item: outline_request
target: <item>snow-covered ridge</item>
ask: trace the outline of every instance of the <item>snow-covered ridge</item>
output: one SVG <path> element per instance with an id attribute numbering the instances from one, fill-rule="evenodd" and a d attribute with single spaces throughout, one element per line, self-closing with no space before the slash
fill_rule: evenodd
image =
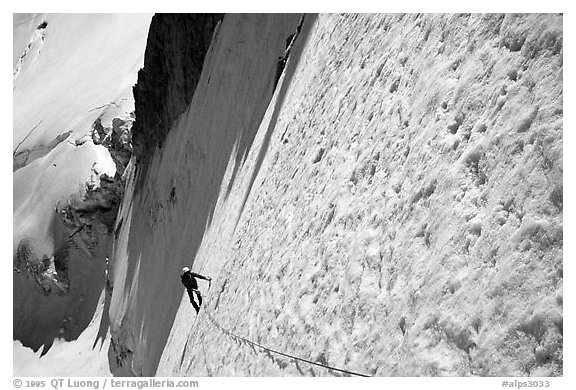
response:
<path id="1" fill-rule="evenodd" d="M 29 42 L 22 52 L 15 67 L 13 71 L 13 78 L 15 82 L 22 69 L 25 64 L 29 67 L 33 65 L 37 58 L 39 56 L 46 38 L 46 29 L 48 25 L 47 21 L 42 21 L 36 28 Z"/>
<path id="2" fill-rule="evenodd" d="M 106 285 L 107 252 L 123 190 L 122 172 L 129 161 L 131 146 L 130 133 L 134 108 L 131 89 L 143 60 L 146 38 L 151 15 L 64 14 L 14 15 L 14 44 L 25 48 L 19 61 L 15 57 L 13 145 L 14 176 L 13 181 L 13 287 L 13 330 L 15 359 L 21 366 L 15 366 L 15 374 L 36 375 L 52 370 L 52 375 L 68 374 L 76 368 L 78 375 L 110 373 L 105 352 L 100 354 L 97 347 L 107 349 L 109 341 L 104 289 Z M 45 366 L 40 371 L 22 370 L 22 366 Z M 84 360 L 79 351 L 94 361 L 88 366 L 81 364 Z M 23 348 L 32 348 L 36 355 L 24 353 Z"/>

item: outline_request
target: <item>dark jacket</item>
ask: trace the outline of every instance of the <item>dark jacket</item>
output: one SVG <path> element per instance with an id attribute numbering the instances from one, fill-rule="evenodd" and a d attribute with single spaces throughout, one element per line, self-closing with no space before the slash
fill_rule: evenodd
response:
<path id="1" fill-rule="evenodd" d="M 209 280 L 210 279 L 202 275 L 189 271 L 188 271 L 181 275 L 181 277 L 182 283 L 188 291 L 189 290 L 198 289 L 198 284 L 196 280 L 196 278 L 207 280 Z"/>

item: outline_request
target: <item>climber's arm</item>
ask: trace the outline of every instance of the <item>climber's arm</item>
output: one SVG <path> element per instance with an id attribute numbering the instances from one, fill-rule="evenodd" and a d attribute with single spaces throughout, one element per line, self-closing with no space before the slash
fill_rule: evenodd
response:
<path id="1" fill-rule="evenodd" d="M 193 272 L 191 272 L 191 275 L 194 277 L 205 280 L 210 281 L 211 281 L 211 277 L 204 276 Z"/>

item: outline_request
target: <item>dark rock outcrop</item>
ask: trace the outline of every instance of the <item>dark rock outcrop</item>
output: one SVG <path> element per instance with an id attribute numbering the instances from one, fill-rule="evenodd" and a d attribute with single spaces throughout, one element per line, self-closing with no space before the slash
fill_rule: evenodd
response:
<path id="1" fill-rule="evenodd" d="M 145 166 L 146 161 L 156 147 L 161 147 L 173 121 L 189 106 L 202 71 L 205 56 L 212 40 L 213 34 L 219 22 L 223 20 L 224 14 L 156 14 L 152 19 L 145 53 L 144 68 L 138 72 L 138 81 L 133 90 L 136 110 L 133 137 L 134 152 L 139 162 Z"/>
<path id="2" fill-rule="evenodd" d="M 132 155 L 132 128 L 134 120 L 134 113 L 132 112 L 129 118 L 113 118 L 111 127 L 103 127 L 101 118 L 97 118 L 93 125 L 92 136 L 92 141 L 97 145 L 101 145 L 107 148 L 116 166 L 116 176 L 115 180 L 120 180 L 129 161 Z"/>

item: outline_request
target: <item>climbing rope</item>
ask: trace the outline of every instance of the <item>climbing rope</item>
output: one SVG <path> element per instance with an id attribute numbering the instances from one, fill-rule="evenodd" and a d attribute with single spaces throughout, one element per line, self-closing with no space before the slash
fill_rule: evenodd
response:
<path id="1" fill-rule="evenodd" d="M 306 359 L 272 349 L 238 335 L 221 326 L 213 317 L 208 309 L 206 304 L 203 305 L 203 310 L 206 314 L 209 321 L 220 331 L 224 334 L 236 340 L 241 340 L 250 345 L 254 348 L 256 346 L 266 351 L 292 359 L 334 371 L 345 373 L 353 376 L 368 377 L 371 376 L 326 365 Z M 203 263 L 200 268 L 199 272 L 203 271 L 204 267 L 207 263 Z M 207 296 L 203 298 L 206 300 Z M 220 271 L 218 271 L 219 276 Z M 204 353 L 206 357 L 205 350 Z"/>
<path id="2" fill-rule="evenodd" d="M 204 310 L 207 316 L 210 321 L 218 330 L 232 338 L 241 340 L 247 343 L 253 347 L 256 346 L 271 353 L 279 355 L 292 359 L 325 368 L 329 370 L 336 371 L 344 373 L 355 376 L 369 377 L 369 375 L 362 374 L 326 365 L 306 359 L 295 356 L 272 349 L 238 335 L 224 328 L 214 319 L 209 311 L 205 308 Z"/>

